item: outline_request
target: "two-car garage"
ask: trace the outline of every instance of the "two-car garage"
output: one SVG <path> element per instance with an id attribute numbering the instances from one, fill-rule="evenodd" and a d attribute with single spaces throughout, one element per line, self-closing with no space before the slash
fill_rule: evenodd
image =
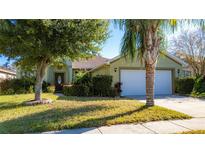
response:
<path id="1" fill-rule="evenodd" d="M 145 96 L 146 94 L 146 76 L 145 65 L 139 61 L 136 56 L 136 60 L 132 60 L 124 57 L 123 56 L 119 56 L 110 60 L 104 64 L 90 71 L 92 76 L 101 75 L 107 75 L 112 76 L 112 86 L 115 87 L 120 81 L 121 85 L 121 91 L 120 95 L 123 96 L 134 96 L 136 95 L 141 96 Z M 182 76 L 182 72 L 183 68 L 187 66 L 184 62 L 172 55 L 171 55 L 167 52 L 168 53 L 161 54 L 158 58 L 156 66 L 154 91 L 155 95 L 170 95 L 174 94 L 175 86 L 174 88 L 175 83 L 175 79 Z"/>
<path id="2" fill-rule="evenodd" d="M 121 91 L 121 96 L 138 95 L 146 95 L 146 75 L 145 70 L 124 69 L 123 69 L 121 70 L 120 71 L 120 82 L 122 83 L 121 87 L 122 93 Z M 168 95 L 172 94 L 172 71 L 170 70 L 156 70 L 155 75 L 155 95 Z"/>

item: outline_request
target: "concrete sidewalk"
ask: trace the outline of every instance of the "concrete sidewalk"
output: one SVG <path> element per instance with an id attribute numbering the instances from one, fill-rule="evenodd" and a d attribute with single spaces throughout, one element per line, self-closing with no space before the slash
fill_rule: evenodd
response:
<path id="1" fill-rule="evenodd" d="M 192 118 L 194 119 L 184 120 L 179 120 L 159 121 L 151 122 L 136 124 L 124 124 L 120 125 L 106 126 L 90 128 L 68 129 L 66 130 L 57 131 L 45 132 L 42 134 L 163 134 L 176 133 L 186 131 L 194 130 L 205 129 L 205 118 Z"/>

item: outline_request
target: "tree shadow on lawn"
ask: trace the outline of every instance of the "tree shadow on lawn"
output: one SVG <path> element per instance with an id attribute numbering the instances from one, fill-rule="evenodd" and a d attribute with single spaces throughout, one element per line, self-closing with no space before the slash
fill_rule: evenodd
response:
<path id="1" fill-rule="evenodd" d="M 75 126 L 74 124 L 72 128 L 76 128 L 89 127 L 87 128 L 92 127 L 96 127 L 108 125 L 107 122 L 107 121 L 117 119 L 117 118 L 131 115 L 137 112 L 140 112 L 148 108 L 150 107 L 148 107 L 144 105 L 145 106 L 142 106 L 136 109 L 126 112 L 113 115 L 107 116 L 106 115 L 103 117 L 89 119 L 79 123 L 78 122 Z M 121 123 L 119 122 L 115 123 L 118 124 L 126 123 L 125 121 Z M 126 122 L 129 123 L 131 122 Z"/>
<path id="2" fill-rule="evenodd" d="M 11 134 L 18 133 L 31 133 L 42 132 L 58 130 L 87 127 L 94 127 L 107 125 L 107 121 L 110 120 L 116 119 L 116 118 L 130 115 L 136 112 L 139 112 L 147 108 L 146 106 L 141 106 L 141 107 L 128 112 L 112 115 L 107 116 L 105 115 L 102 117 L 96 118 L 96 116 L 92 117 L 93 116 L 86 117 L 86 114 L 97 111 L 105 110 L 110 107 L 101 106 L 95 105 L 91 105 L 89 106 L 80 107 L 73 109 L 52 109 L 42 112 L 28 115 L 14 119 L 6 121 L 0 123 L 0 133 L 4 134 L 13 133 Z M 80 117 L 77 116 L 82 116 L 86 119 L 85 120 Z M 71 121 L 68 120 L 71 119 Z"/>
<path id="3" fill-rule="evenodd" d="M 28 99 L 23 101 L 18 102 L 14 102 L 12 103 L 9 101 L 0 102 L 0 111 L 12 109 L 22 107 L 27 107 L 30 105 L 26 105 L 26 102 L 34 100 L 32 99 Z M 37 104 L 40 105 L 45 105 L 43 104 Z M 43 97 L 44 100 L 46 97 Z M 57 100 L 59 97 L 56 98 L 56 99 Z M 54 99 L 53 101 L 55 101 Z M 15 97 L 14 98 L 15 100 Z"/>
<path id="4" fill-rule="evenodd" d="M 11 109 L 19 107 L 21 107 L 25 106 L 25 102 L 17 103 L 3 102 L 1 102 L 0 105 L 0 111 L 7 110 L 7 109 Z"/>
<path id="5" fill-rule="evenodd" d="M 57 98 L 57 100 L 72 101 L 86 102 L 90 101 L 88 102 L 93 101 L 102 101 L 106 100 L 104 101 L 108 100 L 107 101 L 111 100 L 115 101 L 113 100 L 126 100 L 129 98 L 125 98 L 117 97 L 118 98 L 112 97 L 85 97 L 71 96 L 61 96 Z"/>
<path id="6" fill-rule="evenodd" d="M 88 106 L 68 109 L 60 108 L 52 109 L 37 113 L 31 114 L 14 119 L 5 121 L 4 122 L 0 122 L 0 133 L 27 133 L 40 132 L 52 130 L 57 130 L 61 129 L 66 128 L 66 127 L 63 122 L 64 121 L 70 119 L 68 118 L 73 118 L 78 115 L 85 115 L 90 112 L 94 112 L 106 109 L 108 107 L 95 105 L 90 105 Z M 68 127 L 70 127 L 69 124 Z"/>
<path id="7" fill-rule="evenodd" d="M 26 105 L 26 102 L 30 101 L 29 99 L 28 101 L 24 101 L 16 103 L 5 102 L 1 102 L 0 105 L 0 111 L 13 109 L 18 108 L 28 107 L 32 105 Z M 46 105 L 44 104 L 36 104 L 39 105 Z"/>

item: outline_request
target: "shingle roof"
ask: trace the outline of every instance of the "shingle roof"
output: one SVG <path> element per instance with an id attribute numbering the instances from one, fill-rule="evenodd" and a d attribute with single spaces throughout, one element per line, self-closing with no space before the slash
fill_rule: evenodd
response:
<path id="1" fill-rule="evenodd" d="M 164 54 L 169 58 L 180 64 L 185 67 L 187 66 L 187 63 L 173 55 L 169 54 L 171 53 L 165 52 Z M 108 62 L 105 64 L 109 64 L 108 65 L 114 61 L 119 59 L 123 56 L 121 55 L 119 55 L 115 57 L 106 61 Z M 106 63 L 102 63 L 102 64 L 96 67 L 95 67 L 88 72 L 92 72 L 92 71 L 97 69 L 105 65 L 102 65 Z"/>
<path id="2" fill-rule="evenodd" d="M 84 69 L 89 70 L 99 66 L 109 61 L 110 60 L 101 56 L 97 56 L 87 59 L 83 59 L 76 61 L 75 60 L 72 64 L 72 68 L 75 69 Z"/>
<path id="3" fill-rule="evenodd" d="M 16 75 L 16 71 L 11 69 L 0 66 L 0 72 L 9 74 Z"/>

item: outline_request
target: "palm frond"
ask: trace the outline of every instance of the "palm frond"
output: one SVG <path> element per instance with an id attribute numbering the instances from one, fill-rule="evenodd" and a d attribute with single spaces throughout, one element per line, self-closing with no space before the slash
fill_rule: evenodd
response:
<path id="1" fill-rule="evenodd" d="M 132 60 L 133 60 L 136 55 L 136 49 L 137 51 L 136 44 L 137 38 L 135 33 L 134 33 L 129 29 L 127 29 L 123 37 L 121 44 L 121 54 L 125 56 L 126 58 L 126 56 L 130 56 Z"/>
<path id="2" fill-rule="evenodd" d="M 184 24 L 190 24 L 199 25 L 204 27 L 205 20 L 201 19 L 202 20 L 197 19 L 193 20 L 183 19 L 182 20 L 176 19 L 152 19 L 148 20 L 144 19 L 138 19 L 134 20 L 128 19 L 120 19 L 118 20 L 114 20 L 114 24 L 118 26 L 119 26 L 120 29 L 124 31 L 124 35 L 121 41 L 121 54 L 125 56 L 130 56 L 132 60 L 137 57 L 141 62 L 142 62 L 145 57 L 146 57 L 144 48 L 145 49 L 147 47 L 143 46 L 146 44 L 145 41 L 144 37 L 146 33 L 146 32 L 150 26 L 153 26 L 154 28 L 157 32 L 158 37 L 162 38 L 160 42 L 160 51 L 158 51 L 158 52 L 167 50 L 166 49 L 166 41 L 165 36 L 167 32 L 175 32 L 179 26 L 184 26 Z"/>

